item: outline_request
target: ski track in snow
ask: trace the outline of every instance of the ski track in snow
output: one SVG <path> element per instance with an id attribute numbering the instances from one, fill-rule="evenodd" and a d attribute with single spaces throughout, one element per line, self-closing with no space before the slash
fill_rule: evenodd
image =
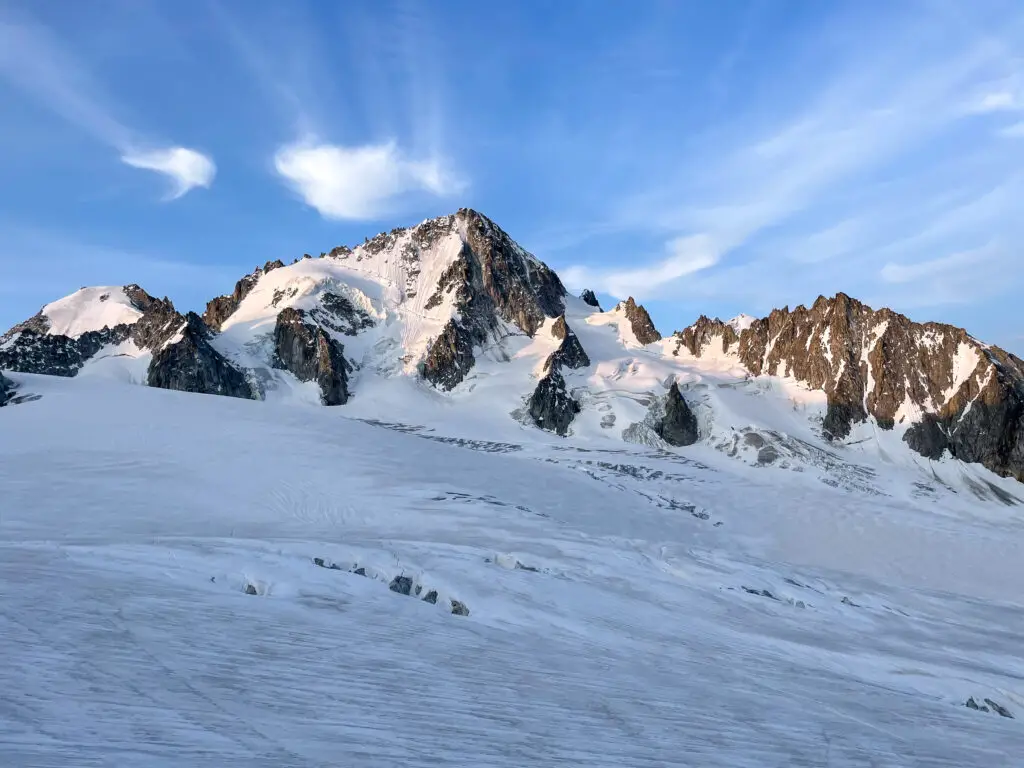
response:
<path id="1" fill-rule="evenodd" d="M 487 441 L 458 421 L 365 423 L 340 410 L 169 393 L 96 378 L 63 380 L 24 376 L 19 380 L 43 399 L 0 410 L 0 766 L 751 766 L 1018 766 L 1024 764 L 1024 607 L 1020 602 L 1024 533 L 1018 508 L 952 494 L 927 503 L 889 492 L 877 496 L 825 484 L 810 473 L 749 467 L 704 444 L 675 454 L 620 443 L 561 441 L 511 423 Z M 436 605 L 388 589 L 398 575 L 439 594 Z M 964 701 L 997 700 L 1017 719 L 969 710 Z M 452 598 L 469 607 L 469 617 L 450 614 Z"/>

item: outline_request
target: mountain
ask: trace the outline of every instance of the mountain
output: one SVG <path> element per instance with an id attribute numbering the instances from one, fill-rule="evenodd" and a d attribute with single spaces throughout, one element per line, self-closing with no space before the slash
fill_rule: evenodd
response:
<path id="1" fill-rule="evenodd" d="M 1020 647 L 1024 491 L 1014 477 L 1019 361 L 949 326 L 919 324 L 841 295 L 763 318 L 705 319 L 664 337 L 641 305 L 628 298 L 603 311 L 594 294 L 569 295 L 553 272 L 478 212 L 462 211 L 347 248 L 257 267 L 196 315 L 133 286 L 82 289 L 15 327 L 0 339 L 0 527 L 0 765 L 391 766 L 999 766 L 1024 753 L 1024 667 Z M 930 435 L 944 447 L 928 456 L 920 440 Z"/>
<path id="2" fill-rule="evenodd" d="M 877 311 L 841 293 L 832 299 L 821 297 L 809 308 L 775 310 L 767 317 L 747 323 L 743 328 L 702 317 L 691 327 L 675 334 L 675 355 L 684 349 L 698 359 L 708 354 L 732 356 L 752 374 L 791 378 L 827 395 L 827 408 L 822 425 L 825 435 L 834 440 L 847 439 L 856 425 L 870 421 L 884 431 L 904 426 L 903 440 L 914 450 L 932 460 L 947 454 L 966 462 L 979 463 L 1001 475 L 1024 480 L 1024 360 L 973 338 L 965 330 L 936 323 L 919 324 L 886 308 Z"/>
<path id="3" fill-rule="evenodd" d="M 211 332 L 196 314 L 179 314 L 169 299 L 155 299 L 137 285 L 84 288 L 69 296 L 45 306 L 33 317 L 15 326 L 0 338 L 0 369 L 68 377 L 77 375 L 88 364 L 115 360 L 123 365 L 125 376 L 150 386 L 194 392 L 245 397 L 255 396 L 244 372 L 227 363 L 209 343 Z"/>
<path id="4" fill-rule="evenodd" d="M 934 323 L 918 324 L 888 309 L 874 310 L 842 294 L 758 319 L 743 314 L 727 322 L 701 316 L 695 324 L 664 339 L 645 309 L 631 297 L 604 313 L 592 291 L 570 297 L 557 275 L 483 214 L 464 208 L 454 214 L 378 235 L 353 248 L 343 247 L 288 263 L 273 260 L 240 279 L 231 293 L 210 300 L 203 315 L 178 313 L 169 299 L 156 299 L 137 286 L 86 288 L 50 305 L 0 338 L 0 370 L 64 376 L 105 374 L 161 388 L 253 399 L 320 403 L 372 418 L 428 417 L 434 407 L 455 407 L 469 419 L 508 419 L 579 440 L 612 439 L 672 450 L 702 442 L 758 466 L 792 467 L 809 463 L 834 474 L 836 450 L 865 452 L 871 444 L 876 457 L 899 455 L 928 475 L 946 459 L 979 464 L 999 476 L 1024 480 L 1024 363 L 1013 355 L 975 340 L 964 330 Z M 788 408 L 800 411 L 798 420 L 780 412 Z M 750 393 L 759 393 L 759 407 L 751 407 Z"/>

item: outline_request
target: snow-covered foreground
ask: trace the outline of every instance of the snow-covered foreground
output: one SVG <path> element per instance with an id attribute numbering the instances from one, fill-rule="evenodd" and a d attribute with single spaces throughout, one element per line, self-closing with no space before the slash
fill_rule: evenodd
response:
<path id="1" fill-rule="evenodd" d="M 945 495 L 930 501 L 830 487 L 813 474 L 750 468 L 705 445 L 671 455 L 636 445 L 559 440 L 511 422 L 500 442 L 467 439 L 457 424 L 429 431 L 347 418 L 353 411 L 181 394 L 88 377 L 66 380 L 17 375 L 22 388 L 44 396 L 0 412 L 0 766 L 444 766 L 1017 766 L 1024 763 L 1024 604 L 1024 528 L 1018 507 Z M 971 698 L 996 702 L 1016 719 L 963 706 Z"/>

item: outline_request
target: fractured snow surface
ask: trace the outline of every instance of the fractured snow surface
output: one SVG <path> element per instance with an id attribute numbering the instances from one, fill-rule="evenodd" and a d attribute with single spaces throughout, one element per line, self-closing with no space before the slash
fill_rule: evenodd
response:
<path id="1" fill-rule="evenodd" d="M 1024 766 L 1024 545 L 1020 508 L 962 498 L 929 502 L 831 488 L 804 473 L 751 469 L 704 445 L 669 455 L 638 445 L 587 451 L 587 442 L 557 440 L 514 424 L 500 442 L 446 439 L 444 432 L 353 420 L 345 411 L 162 392 L 108 380 L 18 377 L 43 399 L 0 410 L 0 759 L 1 766 L 850 766 Z M 439 595 L 436 605 L 388 590 L 398 574 Z M 967 709 L 967 698 L 996 700 L 1017 719 Z M 451 615 L 451 598 L 468 605 L 470 616 Z"/>

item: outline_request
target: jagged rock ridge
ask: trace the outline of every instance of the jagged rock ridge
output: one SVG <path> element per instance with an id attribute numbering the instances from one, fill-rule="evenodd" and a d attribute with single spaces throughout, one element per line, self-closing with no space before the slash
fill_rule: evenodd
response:
<path id="1" fill-rule="evenodd" d="M 203 318 L 207 326 L 214 331 L 219 331 L 227 318 L 236 311 L 244 298 L 248 295 L 259 280 L 259 278 L 275 269 L 285 267 L 281 259 L 267 262 L 262 268 L 258 267 L 250 274 L 245 276 L 237 282 L 232 294 L 217 297 L 208 302 Z"/>
<path id="2" fill-rule="evenodd" d="M 311 287 L 290 276 L 312 275 L 313 258 L 288 267 L 274 260 L 239 280 L 231 294 L 210 301 L 202 317 L 180 314 L 169 300 L 154 298 L 137 286 L 94 290 L 94 322 L 77 322 L 67 301 L 18 325 L 0 338 L 0 368 L 73 377 L 87 363 L 108 354 L 151 357 L 145 381 L 155 386 L 244 397 L 261 397 L 265 371 L 275 366 L 319 387 L 322 403 L 341 404 L 359 387 L 364 363 L 386 376 L 398 370 L 418 374 L 442 391 L 458 387 L 472 372 L 479 355 L 507 361 L 506 340 L 547 328 L 560 340 L 529 399 L 531 417 L 565 435 L 581 404 L 569 393 L 568 372 L 591 365 L 590 357 L 565 319 L 565 289 L 555 273 L 517 245 L 489 218 L 466 208 L 457 213 L 379 235 L 354 248 L 338 247 L 321 257 L 344 266 Z M 919 324 L 887 309 L 876 311 L 841 293 L 831 299 L 821 297 L 810 307 L 776 310 L 763 319 L 741 317 L 727 323 L 704 317 L 674 336 L 676 354 L 729 356 L 752 375 L 786 375 L 824 393 L 827 401 L 822 430 L 832 439 L 846 439 L 855 425 L 870 418 L 885 430 L 901 424 L 908 447 L 932 459 L 946 454 L 1024 480 L 1024 361 L 972 338 L 964 330 L 934 323 Z M 639 344 L 652 345 L 661 338 L 646 310 L 631 297 L 617 306 Z M 226 341 L 230 323 L 259 287 L 268 315 L 254 319 L 242 312 L 256 331 L 236 344 Z M 679 408 L 678 434 L 690 439 L 689 420 Z M 415 317 L 426 319 L 411 330 L 402 324 Z M 597 297 L 585 290 L 582 300 L 594 307 Z M 670 391 L 666 404 L 687 405 Z M 350 285 L 348 268 L 360 273 Z M 380 353 L 367 362 L 370 347 Z M 389 323 L 401 333 L 385 333 Z"/>
<path id="3" fill-rule="evenodd" d="M 732 354 L 754 375 L 766 374 L 792 377 L 828 396 L 823 431 L 833 439 L 847 438 L 853 425 L 872 417 L 882 429 L 892 429 L 897 423 L 908 426 L 904 439 L 911 448 L 932 459 L 947 453 L 966 462 L 978 462 L 1001 475 L 1024 479 L 1024 362 L 1003 350 L 977 342 L 962 329 L 938 323 L 917 323 L 889 309 L 876 310 L 841 293 L 830 299 L 821 296 L 811 307 L 784 308 L 754 322 L 739 334 L 723 322 L 702 317 L 691 327 L 675 334 L 677 355 L 682 347 L 698 358 L 716 349 Z"/>

